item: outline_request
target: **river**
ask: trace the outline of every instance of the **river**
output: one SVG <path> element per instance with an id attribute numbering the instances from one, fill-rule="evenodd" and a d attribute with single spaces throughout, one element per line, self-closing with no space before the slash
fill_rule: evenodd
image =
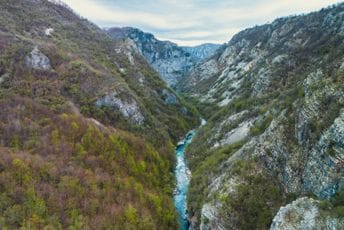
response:
<path id="1" fill-rule="evenodd" d="M 188 132 L 184 139 L 178 143 L 176 150 L 176 156 L 177 162 L 175 170 L 176 186 L 174 196 L 174 200 L 175 206 L 179 215 L 179 222 L 182 230 L 188 230 L 188 223 L 186 211 L 187 209 L 187 193 L 191 175 L 191 173 L 187 165 L 185 154 L 185 150 L 187 146 L 191 143 L 193 138 L 195 134 L 195 130 L 191 130 L 193 131 Z M 204 119 L 201 119 L 201 126 L 206 123 Z"/>

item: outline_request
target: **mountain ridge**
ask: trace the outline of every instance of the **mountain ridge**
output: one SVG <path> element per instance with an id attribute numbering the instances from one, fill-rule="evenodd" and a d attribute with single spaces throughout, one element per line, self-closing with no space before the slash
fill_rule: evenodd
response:
<path id="1" fill-rule="evenodd" d="M 296 209 L 295 205 L 314 207 L 313 220 L 317 218 L 315 229 L 329 228 L 326 221 L 332 224 L 334 229 L 341 229 L 344 223 L 343 214 L 336 212 L 343 207 L 334 201 L 343 195 L 343 182 L 344 174 L 342 162 L 344 152 L 342 142 L 343 138 L 344 62 L 344 3 L 338 4 L 309 14 L 280 18 L 271 23 L 243 30 L 237 34 L 213 56 L 197 66 L 190 74 L 179 82 L 177 88 L 190 96 L 190 101 L 200 99 L 198 106 L 202 114 L 208 118 L 208 122 L 199 132 L 187 151 L 190 167 L 193 175 L 189 192 L 189 207 L 195 208 L 201 229 L 250 229 L 283 226 L 289 229 L 303 224 L 298 220 L 306 217 Z M 285 210 L 296 217 L 296 223 L 288 222 Z M 318 201 L 301 199 L 311 193 Z M 329 207 L 334 208 L 328 212 Z"/>
<path id="2" fill-rule="evenodd" d="M 107 33 L 114 39 L 130 39 L 134 41 L 139 51 L 156 71 L 159 72 L 162 77 L 167 84 L 173 87 L 181 79 L 188 74 L 191 69 L 203 60 L 207 58 L 215 52 L 220 46 L 216 44 L 205 44 L 193 47 L 187 47 L 181 46 L 169 41 L 161 41 L 155 38 L 153 34 L 144 32 L 139 29 L 131 27 L 115 27 L 106 29 Z"/>

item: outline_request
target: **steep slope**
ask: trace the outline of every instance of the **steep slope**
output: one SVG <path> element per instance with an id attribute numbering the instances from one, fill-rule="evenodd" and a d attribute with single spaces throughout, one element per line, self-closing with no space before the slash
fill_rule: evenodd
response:
<path id="1" fill-rule="evenodd" d="M 132 41 L 114 41 L 102 30 L 86 20 L 79 17 L 63 5 L 45 0 L 0 0 L 0 107 L 1 111 L 0 130 L 0 228 L 16 229 L 21 227 L 39 229 L 50 226 L 52 228 L 99 229 L 124 227 L 133 229 L 176 228 L 176 217 L 172 201 L 174 148 L 172 144 L 199 122 L 196 111 L 190 107 L 168 87 L 142 57 Z"/>
<path id="2" fill-rule="evenodd" d="M 193 173 L 189 195 L 189 208 L 195 211 L 202 229 L 268 229 L 280 207 L 300 197 L 312 194 L 318 199 L 329 199 L 342 190 L 344 186 L 344 49 L 344 3 L 310 14 L 277 19 L 272 23 L 244 30 L 233 37 L 228 44 L 220 49 L 217 54 L 195 68 L 189 76 L 183 79 L 179 86 L 184 92 L 201 99 L 199 106 L 208 120 L 207 124 L 201 129 L 188 149 L 189 164 Z M 330 205 L 324 212 L 321 205 L 309 199 L 300 201 L 300 207 L 314 207 L 312 215 L 318 230 L 326 222 L 326 229 L 343 229 L 343 202 L 337 202 L 337 206 Z M 279 229 L 275 226 L 288 226 L 286 213 L 290 213 L 289 221 L 295 221 L 295 226 L 291 223 L 286 229 L 302 225 L 301 220 L 308 217 L 299 212 L 292 211 L 298 202 L 286 207 L 289 211 L 281 209 L 271 229 Z"/>
<path id="3" fill-rule="evenodd" d="M 182 46 L 181 48 L 192 56 L 197 62 L 198 63 L 210 57 L 219 49 L 221 45 L 217 44 L 207 43 L 196 46 Z"/>
<path id="4" fill-rule="evenodd" d="M 157 72 L 159 72 L 163 79 L 168 85 L 173 86 L 182 78 L 189 73 L 189 72 L 196 64 L 212 55 L 219 46 L 215 44 L 206 44 L 194 47 L 179 47 L 178 45 L 168 41 L 161 41 L 155 38 L 152 34 L 144 32 L 138 29 L 129 27 L 125 27 L 123 28 L 114 28 L 106 29 L 109 35 L 116 40 L 130 39 L 134 41 L 139 51 Z"/>

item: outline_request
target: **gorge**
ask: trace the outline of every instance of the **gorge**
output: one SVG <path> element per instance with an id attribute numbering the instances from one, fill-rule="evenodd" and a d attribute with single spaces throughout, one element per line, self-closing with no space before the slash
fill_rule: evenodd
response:
<path id="1" fill-rule="evenodd" d="M 103 29 L 77 14 L 63 2 L 46 0 L 0 0 L 0 229 L 184 229 L 192 230 L 229 229 L 344 229 L 344 3 L 340 3 L 306 14 L 279 18 L 269 23 L 246 29 L 236 34 L 225 44 L 205 44 L 192 47 L 180 46 L 169 41 L 161 41 L 152 34 L 133 27 L 110 27 Z"/>

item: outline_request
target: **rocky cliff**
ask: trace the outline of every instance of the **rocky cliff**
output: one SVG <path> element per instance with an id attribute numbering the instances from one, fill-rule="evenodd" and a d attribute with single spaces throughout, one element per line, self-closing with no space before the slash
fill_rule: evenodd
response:
<path id="1" fill-rule="evenodd" d="M 200 98 L 199 107 L 208 118 L 208 122 L 200 131 L 188 150 L 190 166 L 193 173 L 189 195 L 189 207 L 195 209 L 201 229 L 269 229 L 274 217 L 273 229 L 295 229 L 306 224 L 301 220 L 312 222 L 320 229 L 340 229 L 343 222 L 343 213 L 327 210 L 328 219 L 317 218 L 317 209 L 313 201 L 294 202 L 278 212 L 280 207 L 302 196 L 312 195 L 319 200 L 328 200 L 343 189 L 344 185 L 344 132 L 343 114 L 344 107 L 344 3 L 309 14 L 280 18 L 271 23 L 244 30 L 236 35 L 213 56 L 196 67 L 189 76 L 181 80 L 177 87 L 196 98 Z M 280 218 L 292 218 L 295 224 L 287 224 Z M 300 213 L 301 208 L 310 207 L 309 213 Z M 286 216 L 286 210 L 296 209 L 299 205 L 300 210 L 292 211 Z"/>
<path id="2" fill-rule="evenodd" d="M 220 47 L 220 45 L 216 44 L 209 43 L 205 43 L 197 46 L 182 46 L 181 48 L 188 53 L 197 61 L 197 63 L 201 62 L 206 59 L 214 55 L 216 52 Z"/>
<path id="3" fill-rule="evenodd" d="M 181 79 L 188 74 L 193 67 L 201 61 L 211 56 L 219 47 L 219 45 L 213 44 L 205 44 L 194 47 L 179 47 L 178 45 L 168 41 L 161 41 L 155 38 L 152 34 L 144 32 L 138 29 L 129 27 L 122 28 L 113 28 L 107 29 L 107 33 L 116 40 L 130 39 L 134 41 L 140 53 L 144 56 L 147 61 L 161 76 L 168 85 L 173 86 Z"/>

